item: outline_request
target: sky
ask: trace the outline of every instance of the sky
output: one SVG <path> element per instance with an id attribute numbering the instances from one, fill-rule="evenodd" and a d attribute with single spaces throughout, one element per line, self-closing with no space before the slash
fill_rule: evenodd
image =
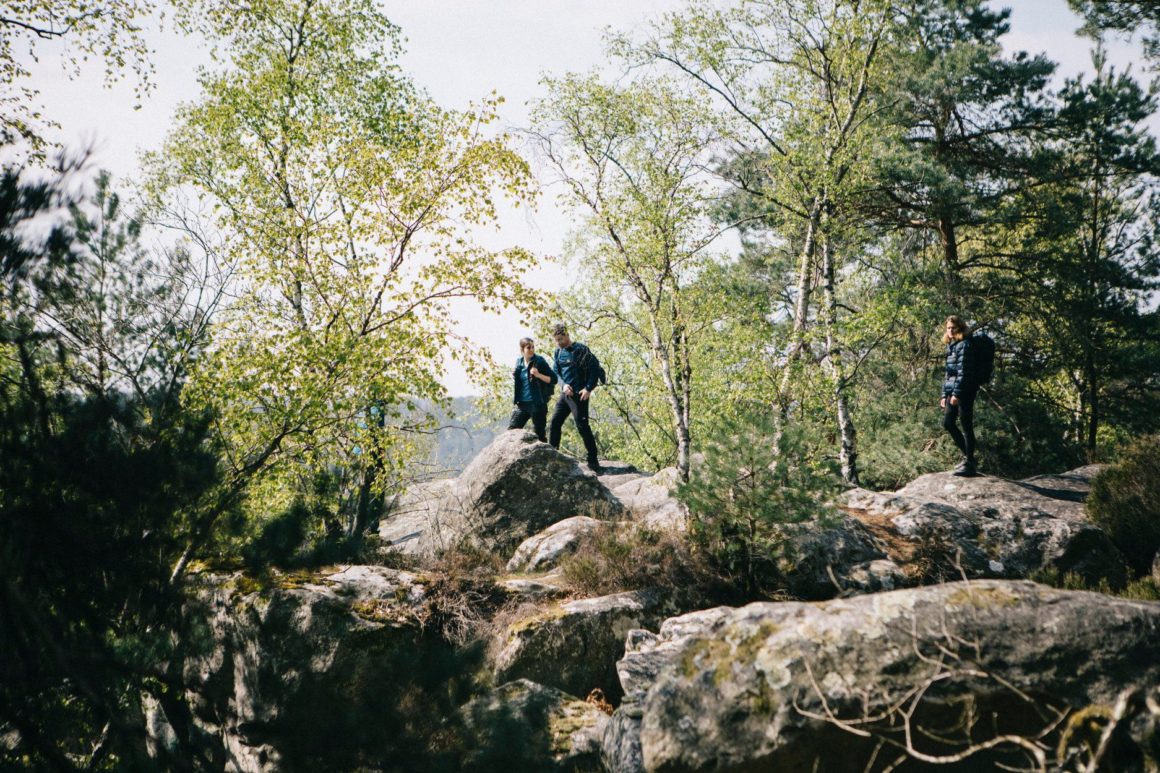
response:
<path id="1" fill-rule="evenodd" d="M 538 81 L 543 75 L 588 70 L 603 65 L 603 30 L 634 30 L 663 12 L 684 6 L 680 0 L 383 0 L 380 5 L 406 38 L 402 68 L 442 106 L 460 108 L 495 91 L 505 98 L 500 119 L 511 129 L 527 126 L 529 102 L 542 94 Z M 103 86 L 100 66 L 90 65 L 77 78 L 68 79 L 52 43 L 41 44 L 39 62 L 33 66 L 32 85 L 40 90 L 46 116 L 62 125 L 56 138 L 69 146 L 92 146 L 94 166 L 111 171 L 117 178 L 134 179 L 141 153 L 161 146 L 178 105 L 198 98 L 197 67 L 208 63 L 208 54 L 195 40 L 184 38 L 172 30 L 149 31 L 156 71 L 154 91 L 139 105 L 129 82 Z M 1059 64 L 1058 79 L 1090 70 L 1090 43 L 1074 34 L 1080 22 L 1062 0 L 1010 0 L 991 4 L 1012 8 L 1011 30 L 1003 42 L 1008 51 L 1044 52 Z M 549 188 L 534 211 L 504 209 L 497 229 L 479 232 L 476 238 L 487 247 L 523 246 L 539 256 L 559 256 L 570 227 L 569 213 L 561 210 Z M 460 333 L 489 348 L 501 362 L 516 357 L 518 338 L 529 333 L 515 314 L 489 315 L 465 303 L 455 309 Z M 546 295 L 567 285 L 569 274 L 561 265 L 547 260 L 526 279 Z M 462 369 L 449 358 L 445 385 L 453 396 L 479 393 Z M 1117 67 L 1131 66 L 1138 57 L 1137 45 L 1113 41 L 1108 58 Z"/>

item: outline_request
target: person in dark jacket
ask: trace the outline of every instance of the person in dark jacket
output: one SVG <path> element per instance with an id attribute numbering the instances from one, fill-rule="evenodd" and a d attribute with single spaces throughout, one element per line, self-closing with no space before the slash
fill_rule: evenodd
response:
<path id="1" fill-rule="evenodd" d="M 561 384 L 561 393 L 554 410 L 549 429 L 549 444 L 559 449 L 563 424 L 570 414 L 573 418 L 578 431 L 584 443 L 587 454 L 587 465 L 594 472 L 601 472 L 596 444 L 589 422 L 589 407 L 591 395 L 596 388 L 597 374 L 594 368 L 588 367 L 589 350 L 584 344 L 572 341 L 564 324 L 556 324 L 552 333 L 557 346 L 554 357 L 554 369 Z"/>
<path id="2" fill-rule="evenodd" d="M 544 385 L 557 384 L 557 376 L 544 358 L 536 354 L 533 339 L 525 337 L 519 341 L 521 354 L 513 370 L 513 402 L 515 406 L 507 429 L 522 429 L 531 418 L 536 437 L 543 443 L 547 440 L 545 432 L 547 411 L 547 400 L 544 395 Z"/>
<path id="3" fill-rule="evenodd" d="M 951 315 L 945 321 L 943 341 L 947 344 L 945 374 L 940 405 L 944 412 L 943 427 L 950 435 L 962 454 L 962 459 L 952 473 L 958 476 L 976 476 L 976 441 L 973 424 L 974 403 L 980 384 L 970 352 L 970 338 L 967 324 L 960 316 Z"/>

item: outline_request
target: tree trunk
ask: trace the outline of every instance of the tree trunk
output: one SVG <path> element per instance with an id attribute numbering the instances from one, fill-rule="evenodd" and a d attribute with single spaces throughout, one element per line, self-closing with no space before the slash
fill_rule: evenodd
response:
<path id="1" fill-rule="evenodd" d="M 836 338 L 836 331 L 838 323 L 838 312 L 835 289 L 835 268 L 831 245 L 828 239 L 823 237 L 822 246 L 824 293 L 824 302 L 826 310 L 826 340 L 827 352 L 825 360 L 834 388 L 840 437 L 840 447 L 839 456 L 843 478 L 848 484 L 859 485 L 857 462 L 856 430 L 849 408 L 847 382 L 841 357 L 842 353 Z"/>
<path id="2" fill-rule="evenodd" d="M 677 351 L 671 352 L 661 337 L 661 333 L 655 310 L 650 312 L 653 354 L 661 364 L 662 376 L 673 420 L 673 426 L 677 447 L 677 467 L 682 480 L 687 482 L 689 478 L 689 444 L 690 438 L 687 407 L 684 400 L 684 391 L 677 382 L 677 377 L 674 373 L 674 357 L 680 357 Z M 675 343 L 677 339 L 676 329 L 679 322 L 674 319 L 674 335 L 670 342 L 676 350 Z"/>

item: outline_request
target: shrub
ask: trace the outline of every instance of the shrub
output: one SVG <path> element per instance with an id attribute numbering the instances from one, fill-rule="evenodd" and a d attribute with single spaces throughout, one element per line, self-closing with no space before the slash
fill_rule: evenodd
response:
<path id="1" fill-rule="evenodd" d="M 575 593 L 586 596 L 596 596 L 646 588 L 661 588 L 705 600 L 720 598 L 723 585 L 704 559 L 704 555 L 695 551 L 683 535 L 640 528 L 626 528 L 624 524 L 603 524 L 600 528 L 581 539 L 576 552 L 561 561 L 561 572 L 566 585 Z"/>
<path id="2" fill-rule="evenodd" d="M 724 421 L 705 445 L 705 463 L 697 469 L 694 479 L 679 488 L 678 495 L 691 512 L 690 535 L 694 545 L 703 550 L 718 572 L 738 586 L 746 598 L 769 597 L 787 568 L 786 536 L 782 526 L 816 520 L 824 528 L 826 518 L 835 514 L 831 502 L 841 483 L 832 464 L 814 461 L 796 429 L 788 426 L 777 438 L 769 419 L 762 417 L 741 421 Z"/>
<path id="3" fill-rule="evenodd" d="M 1160 435 L 1151 435 L 1139 439 L 1124 449 L 1120 459 L 1097 475 L 1086 503 L 1087 512 L 1092 521 L 1105 530 L 1115 545 L 1121 550 L 1136 577 L 1149 573 L 1153 559 L 1160 548 Z"/>

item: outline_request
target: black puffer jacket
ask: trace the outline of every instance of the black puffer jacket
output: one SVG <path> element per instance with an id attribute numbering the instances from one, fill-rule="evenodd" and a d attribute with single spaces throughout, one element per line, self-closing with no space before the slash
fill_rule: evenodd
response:
<path id="1" fill-rule="evenodd" d="M 962 340 L 953 342 L 947 345 L 945 373 L 943 391 L 944 396 L 973 396 L 979 385 L 973 359 L 969 350 L 971 338 L 967 337 Z"/>

